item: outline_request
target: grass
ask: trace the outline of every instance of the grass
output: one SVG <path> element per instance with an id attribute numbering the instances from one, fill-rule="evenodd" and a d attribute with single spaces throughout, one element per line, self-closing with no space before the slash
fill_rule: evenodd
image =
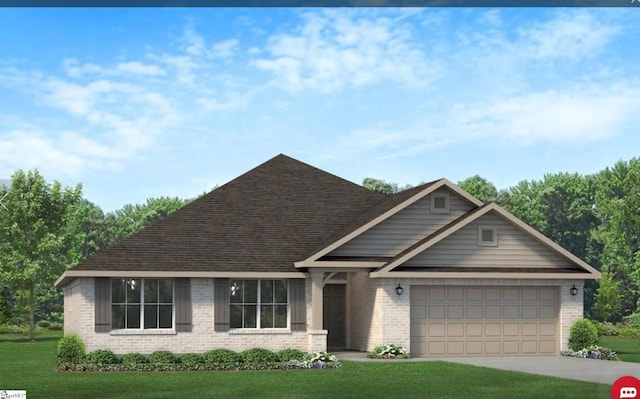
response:
<path id="1" fill-rule="evenodd" d="M 640 338 L 632 338 L 608 336 L 599 337 L 599 343 L 600 345 L 614 350 L 622 361 L 640 363 Z"/>
<path id="2" fill-rule="evenodd" d="M 342 368 L 334 370 L 321 370 L 161 373 L 72 373 L 55 371 L 55 350 L 60 334 L 47 333 L 35 342 L 27 342 L 24 337 L 0 336 L 0 389 L 26 389 L 29 399 L 46 398 L 132 398 L 139 399 L 162 398 L 244 398 L 249 397 L 272 398 L 325 398 L 329 397 L 350 398 L 417 398 L 449 399 L 465 397 L 480 399 L 521 398 L 545 398 L 582 399 L 609 398 L 610 386 L 597 384 L 442 362 L 414 362 L 386 361 L 365 363 L 345 362 Z"/>

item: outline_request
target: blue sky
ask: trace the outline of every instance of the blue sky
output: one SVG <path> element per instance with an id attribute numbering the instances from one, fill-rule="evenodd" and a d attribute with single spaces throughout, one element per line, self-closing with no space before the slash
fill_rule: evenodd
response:
<path id="1" fill-rule="evenodd" d="M 446 177 L 455 182 L 478 173 L 500 188 L 560 171 L 590 173 L 640 154 L 640 28 L 637 9 L 486 9 L 388 9 L 285 9 L 177 9 L 16 9 L 0 8 L 0 178 L 9 177 L 17 169 L 39 169 L 45 178 L 71 185 L 81 182 L 86 197 L 108 211 L 159 196 L 193 197 L 224 183 L 281 152 L 357 183 L 367 176 L 405 185 Z"/>

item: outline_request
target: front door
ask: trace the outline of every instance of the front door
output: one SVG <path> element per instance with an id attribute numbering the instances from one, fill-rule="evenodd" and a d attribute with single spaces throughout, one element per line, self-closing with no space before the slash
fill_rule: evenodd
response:
<path id="1" fill-rule="evenodd" d="M 345 334 L 345 285 L 341 284 L 328 284 L 324 286 L 323 295 L 323 329 L 328 330 L 327 345 L 329 350 L 344 349 L 346 345 Z"/>

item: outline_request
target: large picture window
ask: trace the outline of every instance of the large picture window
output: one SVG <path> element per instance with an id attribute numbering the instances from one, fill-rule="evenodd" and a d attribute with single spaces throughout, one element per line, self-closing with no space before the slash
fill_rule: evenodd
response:
<path id="1" fill-rule="evenodd" d="M 230 328 L 287 328 L 288 324 L 287 316 L 288 314 L 288 299 L 287 280 L 230 280 Z"/>
<path id="2" fill-rule="evenodd" d="M 173 328 L 173 279 L 112 279 L 111 303 L 112 309 L 112 329 L 152 329 Z"/>

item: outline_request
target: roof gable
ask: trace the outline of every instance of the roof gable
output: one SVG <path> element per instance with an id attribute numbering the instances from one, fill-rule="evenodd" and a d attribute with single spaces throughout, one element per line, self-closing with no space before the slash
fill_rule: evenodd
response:
<path id="1" fill-rule="evenodd" d="M 532 264 L 537 264 L 541 267 L 507 267 L 509 262 L 499 265 L 500 259 L 495 256 L 500 252 L 492 251 L 493 260 L 498 263 L 490 266 L 488 261 L 486 267 L 482 267 L 483 261 L 475 262 L 476 269 L 485 272 L 490 269 L 499 274 L 507 274 L 511 272 L 551 274 L 566 271 L 568 277 L 573 273 L 573 278 L 600 278 L 600 273 L 589 265 L 496 204 L 491 203 L 477 209 L 461 217 L 408 248 L 375 272 L 371 273 L 372 277 L 386 277 L 393 276 L 397 277 L 402 273 L 412 273 L 411 266 L 418 270 L 419 266 L 424 266 L 423 271 L 438 270 L 436 274 L 440 277 L 457 275 L 463 276 L 465 272 L 473 271 L 475 264 L 468 259 L 465 260 L 472 268 L 456 265 L 461 273 L 451 273 L 452 267 L 447 271 L 443 271 L 447 267 L 435 267 L 438 262 L 437 258 L 442 251 L 435 250 L 442 243 L 461 231 L 473 234 L 473 229 L 483 224 L 483 220 L 487 221 L 489 225 L 496 225 L 500 230 L 499 220 L 503 222 L 503 228 L 509 225 L 509 237 L 514 243 L 534 252 Z M 457 256 L 463 258 L 472 254 L 470 249 L 476 249 L 477 231 L 471 240 L 466 236 L 465 245 Z M 540 253 L 541 248 L 551 254 L 549 259 L 545 259 Z M 447 262 L 442 262 L 442 266 L 452 266 Z M 435 258 L 425 260 L 431 253 Z M 491 252 L 490 247 L 484 252 Z"/>
<path id="2" fill-rule="evenodd" d="M 296 267 L 312 267 L 317 264 L 318 260 L 353 240 L 372 232 L 379 226 L 407 208 L 438 190 L 444 189 L 475 207 L 482 205 L 481 201 L 461 189 L 446 179 L 440 179 L 388 196 L 364 212 L 331 237 L 331 241 L 326 243 L 305 260 L 296 263 Z M 405 242 L 403 248 L 411 244 Z M 378 253 L 370 256 L 378 256 L 382 255 Z"/>

